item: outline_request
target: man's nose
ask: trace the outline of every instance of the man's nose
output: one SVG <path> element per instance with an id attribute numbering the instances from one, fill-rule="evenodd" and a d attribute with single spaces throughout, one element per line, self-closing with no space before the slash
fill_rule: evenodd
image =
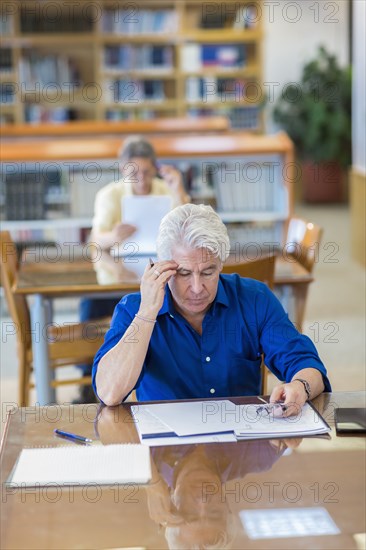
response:
<path id="1" fill-rule="evenodd" d="M 192 291 L 196 294 L 200 294 L 203 288 L 203 285 L 199 274 L 193 274 L 193 276 L 191 286 Z"/>

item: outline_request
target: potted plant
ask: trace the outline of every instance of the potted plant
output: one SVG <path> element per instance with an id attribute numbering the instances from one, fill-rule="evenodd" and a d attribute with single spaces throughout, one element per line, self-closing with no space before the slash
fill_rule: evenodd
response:
<path id="1" fill-rule="evenodd" d="M 329 54 L 324 47 L 319 47 L 317 58 L 304 65 L 301 81 L 297 83 L 289 83 L 284 89 L 274 108 L 274 120 L 284 128 L 295 143 L 299 159 L 302 164 L 303 196 L 309 202 L 332 202 L 344 200 L 344 181 L 347 167 L 351 164 L 351 98 L 352 90 L 351 67 L 341 68 L 334 56 Z"/>

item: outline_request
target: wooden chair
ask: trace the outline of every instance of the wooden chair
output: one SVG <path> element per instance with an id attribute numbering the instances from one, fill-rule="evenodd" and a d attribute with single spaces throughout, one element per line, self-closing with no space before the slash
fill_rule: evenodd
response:
<path id="1" fill-rule="evenodd" d="M 257 259 L 244 262 L 235 262 L 229 257 L 228 261 L 224 264 L 222 272 L 224 274 L 229 274 L 236 273 L 243 277 L 247 277 L 258 280 L 265 283 L 269 288 L 273 289 L 274 283 L 275 255 L 269 254 Z"/>
<path id="2" fill-rule="evenodd" d="M 289 222 L 286 240 L 286 252 L 295 258 L 310 274 L 312 271 L 319 255 L 319 247 L 323 232 L 323 229 L 317 225 L 300 218 L 291 218 Z"/>
<path id="3" fill-rule="evenodd" d="M 30 382 L 33 362 L 29 306 L 25 297 L 14 293 L 12 289 L 15 281 L 18 269 L 17 251 L 9 232 L 1 231 L 0 237 L 1 281 L 16 334 L 18 364 L 19 372 L 19 404 L 26 407 L 29 403 L 29 389 L 35 385 Z M 83 323 L 73 324 L 51 327 L 47 334 L 49 343 L 48 347 L 50 363 L 49 368 L 54 369 L 58 367 L 81 364 L 87 364 L 92 362 L 95 354 L 103 342 L 105 332 L 109 329 L 110 318 L 105 318 Z M 51 384 L 54 388 L 60 385 L 71 384 L 87 385 L 91 383 L 91 376 L 86 376 L 78 378 L 65 380 L 52 380 Z M 89 335 L 86 340 L 84 334 Z"/>
<path id="4" fill-rule="evenodd" d="M 274 286 L 275 255 L 268 254 L 256 260 L 239 263 L 232 262 L 229 258 L 229 263 L 225 263 L 223 267 L 222 273 L 225 274 L 237 273 L 242 277 L 247 277 L 258 280 L 265 283 L 272 290 Z M 261 372 L 261 394 L 266 396 L 268 387 L 268 378 L 269 372 L 262 359 Z"/>

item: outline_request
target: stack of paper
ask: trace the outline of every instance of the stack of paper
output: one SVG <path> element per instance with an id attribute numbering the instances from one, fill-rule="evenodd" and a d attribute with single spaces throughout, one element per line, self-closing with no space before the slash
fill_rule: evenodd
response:
<path id="1" fill-rule="evenodd" d="M 199 442 L 222 441 L 233 441 L 243 439 L 277 438 L 325 434 L 331 429 L 313 407 L 307 403 L 298 415 L 286 418 L 278 418 L 263 412 L 263 405 L 236 405 L 227 399 L 221 401 L 198 401 L 175 403 L 168 403 L 132 406 L 132 411 L 141 442 L 147 445 L 186 443 L 194 443 L 193 438 L 198 438 Z"/>
<path id="2" fill-rule="evenodd" d="M 151 478 L 151 470 L 149 449 L 141 445 L 131 444 L 116 444 L 103 446 L 66 446 L 22 449 L 9 482 L 29 486 L 45 485 L 51 483 L 55 483 L 65 485 L 95 483 L 101 484 L 124 483 L 147 483 Z"/>

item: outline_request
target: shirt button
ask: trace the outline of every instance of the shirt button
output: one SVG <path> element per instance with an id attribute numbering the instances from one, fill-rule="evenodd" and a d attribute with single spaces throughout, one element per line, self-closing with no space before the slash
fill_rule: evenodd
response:
<path id="1" fill-rule="evenodd" d="M 214 394 L 215 393 L 215 389 L 213 388 L 211 388 L 210 391 L 211 394 Z"/>
<path id="2" fill-rule="evenodd" d="M 211 360 L 211 359 L 208 355 L 206 358 L 206 362 L 210 362 Z"/>

